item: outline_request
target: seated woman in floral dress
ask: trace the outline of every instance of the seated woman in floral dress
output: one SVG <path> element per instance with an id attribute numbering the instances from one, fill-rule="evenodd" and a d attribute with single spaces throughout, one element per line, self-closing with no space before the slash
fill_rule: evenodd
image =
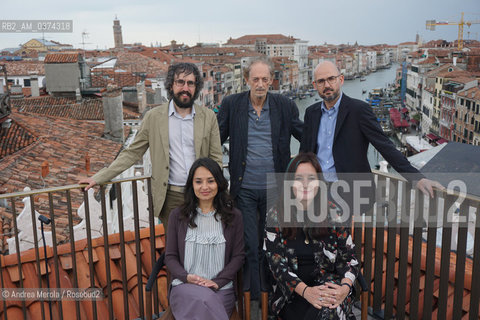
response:
<path id="1" fill-rule="evenodd" d="M 293 183 L 285 185 L 283 196 L 267 215 L 267 225 L 264 245 L 265 255 L 272 275 L 274 279 L 273 290 L 269 298 L 269 312 L 284 320 L 295 319 L 345 319 L 350 317 L 353 302 L 352 287 L 359 270 L 349 229 L 329 219 L 315 221 L 315 217 L 321 217 L 322 201 L 326 202 L 325 188 L 320 188 L 321 183 L 325 184 L 320 180 L 321 168 L 314 153 L 301 153 L 292 160 L 287 169 L 285 180 Z M 328 217 L 339 209 L 332 203 L 327 201 Z M 285 197 L 291 197 L 294 205 L 284 208 Z"/>
<path id="2" fill-rule="evenodd" d="M 227 191 L 228 184 L 222 173 L 220 166 L 213 160 L 206 158 L 200 158 L 193 163 L 190 170 L 185 189 L 185 202 L 182 206 L 173 210 L 169 218 L 165 259 L 166 265 L 172 276 L 171 288 L 169 298 L 171 310 L 176 320 L 189 319 L 213 319 L 224 320 L 229 319 L 235 305 L 234 280 L 236 274 L 243 264 L 244 257 L 243 223 L 240 211 L 234 208 Z"/>

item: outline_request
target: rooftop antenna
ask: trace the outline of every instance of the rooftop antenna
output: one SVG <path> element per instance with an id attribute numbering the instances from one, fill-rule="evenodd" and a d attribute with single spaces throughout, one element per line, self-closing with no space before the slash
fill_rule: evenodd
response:
<path id="1" fill-rule="evenodd" d="M 88 38 L 89 33 L 85 30 L 81 33 L 82 39 L 81 45 L 82 43 L 84 58 L 85 56 L 85 44 L 92 44 L 90 43 L 85 42 L 85 39 Z"/>

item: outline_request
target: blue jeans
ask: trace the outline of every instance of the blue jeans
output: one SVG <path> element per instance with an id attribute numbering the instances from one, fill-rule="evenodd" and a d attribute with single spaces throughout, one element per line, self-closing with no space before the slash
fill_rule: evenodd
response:
<path id="1" fill-rule="evenodd" d="M 260 264 L 263 257 L 262 249 L 263 245 L 263 236 L 265 228 L 266 213 L 273 205 L 274 199 L 267 199 L 267 189 L 251 189 L 241 188 L 235 199 L 237 208 L 242 212 L 244 227 L 244 237 L 246 258 L 243 273 L 243 287 L 244 291 L 250 291 L 252 300 L 257 300 L 260 295 Z"/>

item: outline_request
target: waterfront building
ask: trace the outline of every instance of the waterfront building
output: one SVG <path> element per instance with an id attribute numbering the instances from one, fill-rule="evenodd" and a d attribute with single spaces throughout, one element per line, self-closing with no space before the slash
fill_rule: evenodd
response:
<path id="1" fill-rule="evenodd" d="M 478 85 L 469 89 L 463 90 L 457 93 L 457 108 L 456 112 L 454 141 L 480 146 L 480 89 Z"/>
<path id="2" fill-rule="evenodd" d="M 447 70 L 440 73 L 436 76 L 437 88 L 437 93 L 439 97 L 439 128 L 438 132 L 439 136 L 449 141 L 457 141 L 457 136 L 461 136 L 464 137 L 464 132 L 460 132 L 454 125 L 455 119 L 459 116 L 457 108 L 457 98 L 456 96 L 459 91 L 466 90 L 478 86 L 478 82 L 475 78 L 471 78 L 471 74 L 465 71 L 451 71 Z"/>
<path id="3" fill-rule="evenodd" d="M 53 51 L 68 50 L 72 50 L 73 46 L 69 44 L 64 44 L 51 40 L 42 39 L 34 38 L 21 45 L 21 50 L 26 51 L 32 51 L 42 52 Z"/>
<path id="4" fill-rule="evenodd" d="M 308 41 L 295 38 L 292 36 L 287 37 L 281 34 L 267 34 L 265 35 L 246 35 L 236 39 L 229 38 L 223 47 L 237 47 L 246 48 L 271 57 L 286 57 L 297 62 L 298 68 L 298 86 L 301 87 L 306 86 L 310 84 L 308 58 Z"/>

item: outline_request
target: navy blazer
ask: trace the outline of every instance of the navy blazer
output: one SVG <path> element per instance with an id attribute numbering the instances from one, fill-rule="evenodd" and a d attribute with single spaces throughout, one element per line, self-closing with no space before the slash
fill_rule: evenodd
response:
<path id="1" fill-rule="evenodd" d="M 228 96 L 222 101 L 217 117 L 219 124 L 221 143 L 223 144 L 230 137 L 229 163 L 230 181 L 230 193 L 234 198 L 240 189 L 245 169 L 248 139 L 248 112 L 250 91 Z M 303 122 L 299 118 L 299 112 L 295 103 L 283 95 L 268 93 L 270 112 L 271 130 L 272 146 L 275 172 L 284 172 L 290 160 L 290 140 L 292 135 L 301 142 Z"/>
<path id="2" fill-rule="evenodd" d="M 399 173 L 406 173 L 405 177 L 410 181 L 418 180 L 424 177 L 419 171 L 412 166 L 402 153 L 397 150 L 391 140 L 385 134 L 379 124 L 376 117 L 371 108 L 366 102 L 348 97 L 346 94 L 343 94 L 339 107 L 335 129 L 332 153 L 335 163 L 335 168 L 338 173 L 367 173 L 371 172 L 367 156 L 368 146 L 370 142 L 380 153 L 389 164 Z M 301 142 L 300 151 L 317 153 L 318 148 L 317 141 L 318 134 L 322 113 L 320 101 L 307 108 L 305 114 L 304 121 L 303 138 Z"/>

